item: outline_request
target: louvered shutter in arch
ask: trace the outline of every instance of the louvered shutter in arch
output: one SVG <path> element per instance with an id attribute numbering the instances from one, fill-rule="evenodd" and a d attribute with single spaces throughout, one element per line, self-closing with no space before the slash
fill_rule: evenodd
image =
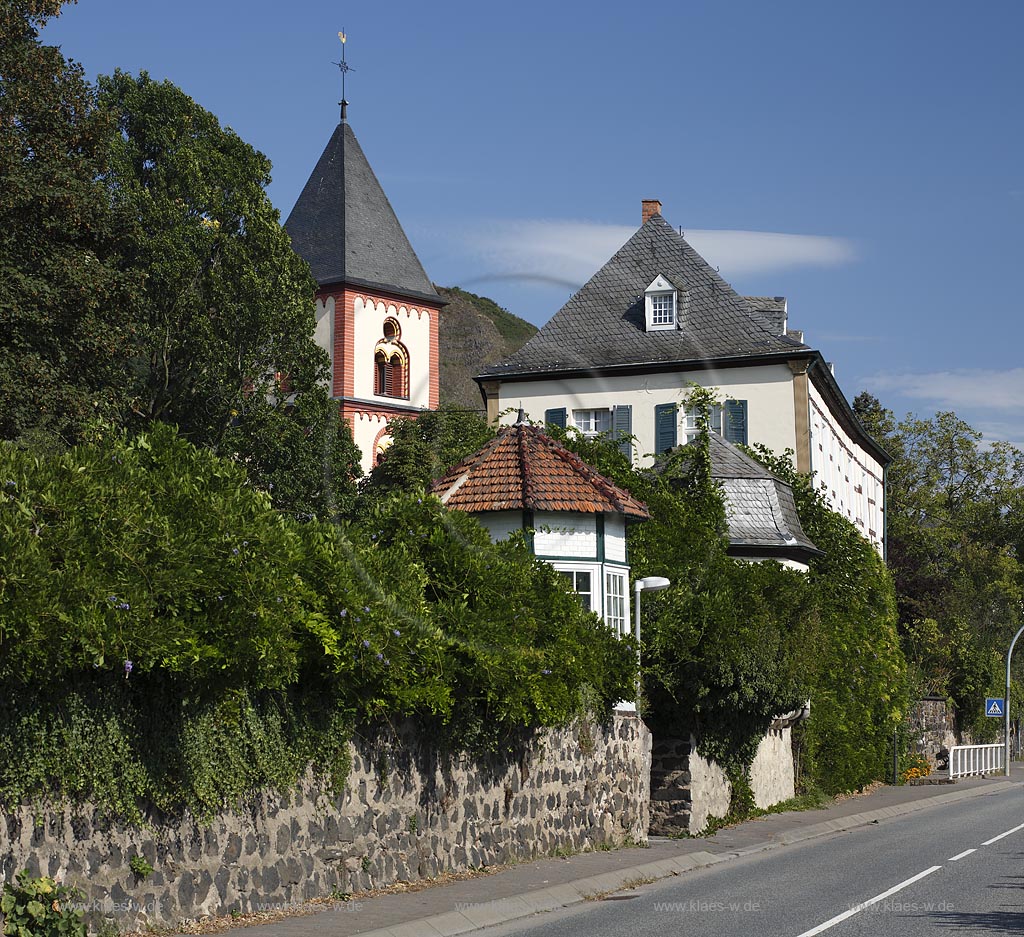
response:
<path id="1" fill-rule="evenodd" d="M 631 460 L 632 456 L 632 405 L 618 405 L 613 408 L 612 417 L 612 437 L 617 440 L 620 451 Z"/>
<path id="2" fill-rule="evenodd" d="M 567 412 L 566 408 L 555 408 L 545 410 L 545 423 L 551 424 L 564 429 L 566 426 Z"/>
<path id="3" fill-rule="evenodd" d="M 678 438 L 677 433 L 677 417 L 678 405 L 674 403 L 660 404 L 655 406 L 655 445 L 656 453 L 662 453 L 676 446 Z"/>
<path id="4" fill-rule="evenodd" d="M 724 405 L 724 437 L 730 443 L 746 445 L 748 441 L 747 400 L 727 400 Z"/>

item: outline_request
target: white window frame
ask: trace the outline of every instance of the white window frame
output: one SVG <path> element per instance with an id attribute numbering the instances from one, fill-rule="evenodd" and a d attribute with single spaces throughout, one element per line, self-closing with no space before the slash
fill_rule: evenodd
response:
<path id="1" fill-rule="evenodd" d="M 678 317 L 678 292 L 671 282 L 666 279 L 663 275 L 659 275 L 645 290 L 645 315 L 647 331 L 672 330 L 677 329 Z M 668 300 L 668 311 L 664 307 L 665 299 Z"/>
<path id="2" fill-rule="evenodd" d="M 651 307 L 651 323 L 653 328 L 674 326 L 676 321 L 675 312 L 675 297 L 673 293 L 651 293 L 650 297 Z"/>
<path id="3" fill-rule="evenodd" d="M 600 592 L 595 593 L 595 585 L 600 586 L 600 568 L 577 566 L 568 566 L 559 564 L 554 567 L 558 572 L 567 578 L 570 591 L 581 597 L 581 602 L 588 611 L 596 611 L 600 614 L 602 607 Z M 586 574 L 589 578 L 590 590 L 579 590 L 577 578 L 578 574 Z M 586 601 L 582 600 L 585 595 Z"/>
<path id="4" fill-rule="evenodd" d="M 604 605 L 605 611 L 604 618 L 606 622 L 619 637 L 625 637 L 631 633 L 631 629 L 628 584 L 628 573 L 625 569 L 605 568 L 605 598 Z"/>
<path id="5" fill-rule="evenodd" d="M 689 443 L 698 437 L 700 431 L 699 422 L 701 407 L 693 406 L 685 409 L 682 429 L 685 443 Z M 723 427 L 723 407 L 719 404 L 714 404 L 709 408 L 708 415 L 709 430 L 721 436 Z"/>
<path id="6" fill-rule="evenodd" d="M 587 409 L 573 409 L 572 414 L 573 425 L 589 439 L 611 431 L 612 427 L 612 412 L 610 408 L 591 408 Z M 598 422 L 608 424 L 602 428 L 598 426 Z M 602 417 L 599 422 L 598 416 Z"/>

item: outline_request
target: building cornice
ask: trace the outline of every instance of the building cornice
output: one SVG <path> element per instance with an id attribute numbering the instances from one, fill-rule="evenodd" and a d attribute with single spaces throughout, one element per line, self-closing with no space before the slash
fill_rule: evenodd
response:
<path id="1" fill-rule="evenodd" d="M 407 304 L 417 306 L 428 306 L 437 311 L 451 303 L 436 294 L 432 295 L 401 289 L 392 285 L 382 284 L 349 277 L 351 278 L 328 279 L 318 285 L 318 292 L 333 294 L 348 289 L 357 292 L 383 296 Z"/>

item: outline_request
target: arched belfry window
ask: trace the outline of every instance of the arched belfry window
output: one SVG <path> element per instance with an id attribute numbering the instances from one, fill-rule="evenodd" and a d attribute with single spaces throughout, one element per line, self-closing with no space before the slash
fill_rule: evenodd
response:
<path id="1" fill-rule="evenodd" d="M 409 399 L 409 358 L 407 349 L 400 341 L 400 326 L 395 319 L 389 318 L 384 321 L 383 336 L 377 343 L 374 352 L 374 391 L 376 395 L 398 398 Z"/>

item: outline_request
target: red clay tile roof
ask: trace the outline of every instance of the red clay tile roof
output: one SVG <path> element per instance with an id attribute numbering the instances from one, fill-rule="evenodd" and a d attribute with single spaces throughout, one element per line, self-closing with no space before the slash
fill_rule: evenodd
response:
<path id="1" fill-rule="evenodd" d="M 432 492 L 443 500 L 448 507 L 470 513 L 513 510 L 556 511 L 591 513 L 620 513 L 640 520 L 650 517 L 646 506 L 585 463 L 577 456 L 536 427 L 522 422 L 501 430 L 495 439 L 451 469 L 432 485 Z"/>

